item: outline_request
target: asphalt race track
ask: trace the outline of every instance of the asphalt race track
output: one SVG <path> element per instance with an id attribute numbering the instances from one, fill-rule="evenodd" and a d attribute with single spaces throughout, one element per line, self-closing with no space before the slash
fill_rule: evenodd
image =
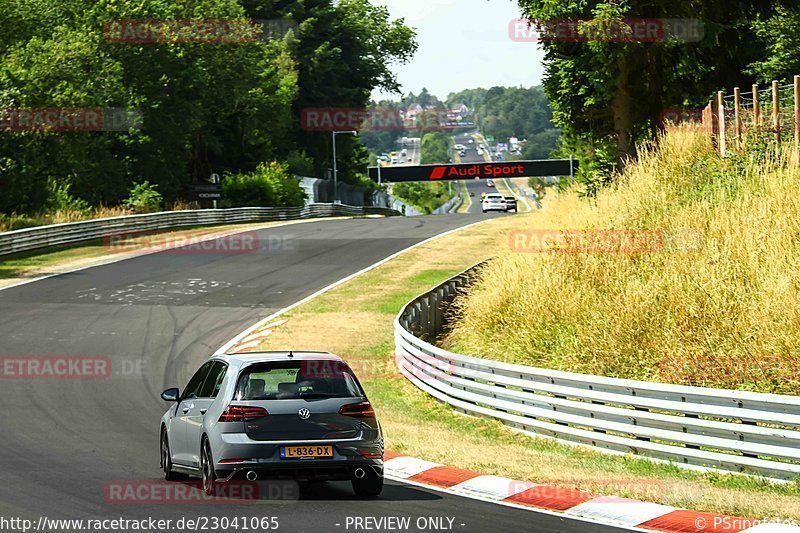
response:
<path id="1" fill-rule="evenodd" d="M 346 525 L 347 517 L 409 516 L 454 518 L 453 531 L 614 531 L 609 528 L 540 513 L 487 503 L 389 481 L 380 500 L 358 500 L 347 483 L 327 483 L 304 488 L 299 500 L 244 502 L 151 504 L 141 499 L 122 504 L 110 497 L 108 488 L 128 483 L 160 483 L 158 423 L 167 406 L 158 396 L 166 386 L 184 386 L 201 361 L 238 333 L 261 318 L 391 254 L 434 235 L 484 218 L 480 215 L 453 215 L 434 217 L 321 221 L 260 230 L 253 235 L 269 249 L 247 254 L 163 252 L 75 272 L 0 291 L 0 357 L 95 356 L 110 361 L 110 373 L 99 379 L 33 379 L 24 377 L 0 379 L 0 440 L 3 456 L 0 490 L 0 515 L 37 520 L 41 517 L 71 519 L 219 517 L 278 517 L 280 531 L 358 531 Z"/>
<path id="2" fill-rule="evenodd" d="M 469 214 L 481 214 L 481 193 L 496 192 L 496 189 L 488 187 L 485 179 L 477 180 L 465 180 L 468 191 L 474 195 L 471 198 L 472 202 L 468 211 Z M 455 143 L 464 145 L 467 149 L 464 157 L 461 157 L 461 163 L 483 163 L 485 160 L 482 155 L 479 155 L 476 149 L 477 143 L 470 144 L 469 139 L 473 137 L 470 135 L 459 135 L 455 137 Z M 487 213 L 486 216 L 490 216 L 495 213 Z"/>

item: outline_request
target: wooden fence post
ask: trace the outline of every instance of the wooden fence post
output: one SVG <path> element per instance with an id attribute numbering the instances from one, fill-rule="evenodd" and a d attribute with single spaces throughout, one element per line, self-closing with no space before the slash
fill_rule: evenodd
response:
<path id="1" fill-rule="evenodd" d="M 735 131 L 737 146 L 737 148 L 741 148 L 741 128 L 740 105 L 740 88 L 736 87 L 734 89 L 734 111 Z"/>
<path id="2" fill-rule="evenodd" d="M 710 100 L 708 105 L 710 121 L 710 131 L 712 142 L 715 143 L 717 142 L 717 134 L 718 130 L 717 125 L 717 109 L 715 103 L 716 97 L 715 99 Z"/>
<path id="3" fill-rule="evenodd" d="M 794 132 L 795 152 L 800 144 L 800 75 L 795 75 L 793 79 L 794 89 Z"/>
<path id="4" fill-rule="evenodd" d="M 758 97 L 758 93 L 759 91 L 757 83 L 752 85 L 753 105 L 753 111 L 754 115 L 753 118 L 755 126 L 755 132 L 758 133 L 760 132 L 760 107 Z"/>
<path id="5" fill-rule="evenodd" d="M 779 94 L 778 81 L 773 79 L 772 86 L 772 122 L 774 130 L 775 138 L 776 142 L 780 144 L 780 130 L 779 101 Z"/>
<path id="6" fill-rule="evenodd" d="M 721 157 L 726 157 L 726 141 L 725 118 L 725 112 L 723 92 L 718 90 L 717 94 L 719 130 L 719 152 Z"/>

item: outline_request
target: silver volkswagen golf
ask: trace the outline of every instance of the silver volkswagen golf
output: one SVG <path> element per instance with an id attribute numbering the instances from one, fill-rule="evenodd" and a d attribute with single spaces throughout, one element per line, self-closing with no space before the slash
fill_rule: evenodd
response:
<path id="1" fill-rule="evenodd" d="M 202 365 L 182 392 L 177 388 L 166 389 L 161 396 L 163 400 L 174 403 L 164 415 L 161 424 L 161 465 L 166 480 L 174 480 L 183 475 L 201 477 L 206 494 L 214 494 L 217 484 L 237 480 L 277 479 L 351 481 L 356 494 L 367 497 L 377 496 L 383 489 L 383 436 L 373 409 L 353 371 L 340 357 L 328 353 L 306 352 L 267 352 L 214 356 Z"/>

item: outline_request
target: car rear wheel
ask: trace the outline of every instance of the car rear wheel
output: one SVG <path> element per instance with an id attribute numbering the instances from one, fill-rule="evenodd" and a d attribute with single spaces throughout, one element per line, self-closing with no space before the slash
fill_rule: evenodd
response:
<path id="1" fill-rule="evenodd" d="M 366 474 L 362 479 L 354 478 L 352 481 L 352 486 L 356 495 L 362 497 L 375 497 L 381 494 L 383 489 L 384 479 L 382 475 L 378 475 L 371 468 L 365 468 Z"/>
<path id="2" fill-rule="evenodd" d="M 213 459 L 210 446 L 207 440 L 204 440 L 202 445 L 201 458 L 202 482 L 203 492 L 207 495 L 211 496 L 215 493 L 216 485 L 216 476 Z"/>
<path id="3" fill-rule="evenodd" d="M 164 475 L 164 479 L 167 481 L 174 481 L 183 479 L 182 475 L 173 471 L 172 466 L 171 453 L 166 428 L 162 428 L 161 439 L 161 464 Z"/>

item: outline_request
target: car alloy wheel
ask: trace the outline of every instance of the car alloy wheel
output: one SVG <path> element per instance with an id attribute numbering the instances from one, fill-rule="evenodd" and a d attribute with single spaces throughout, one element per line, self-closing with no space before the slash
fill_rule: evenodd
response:
<path id="1" fill-rule="evenodd" d="M 202 483 L 203 491 L 205 494 L 210 496 L 214 494 L 216 483 L 213 459 L 208 441 L 204 441 L 201 454 Z"/>
<path id="2" fill-rule="evenodd" d="M 161 464 L 165 481 L 173 481 L 179 478 L 178 474 L 172 471 L 171 451 L 170 451 L 168 437 L 166 430 L 163 428 L 161 438 Z"/>

